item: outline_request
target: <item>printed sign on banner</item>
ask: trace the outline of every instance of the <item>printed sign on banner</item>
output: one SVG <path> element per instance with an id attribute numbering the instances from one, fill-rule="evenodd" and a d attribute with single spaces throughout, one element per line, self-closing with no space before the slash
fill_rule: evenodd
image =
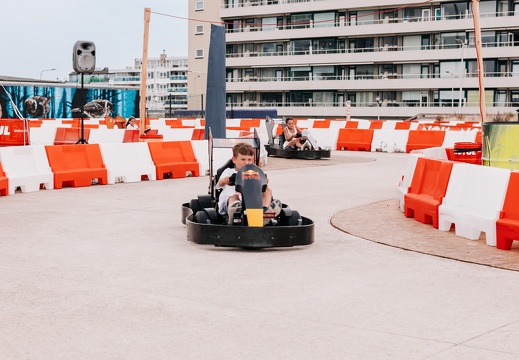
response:
<path id="1" fill-rule="evenodd" d="M 0 119 L 0 146 L 14 146 L 29 145 L 29 126 L 27 120 L 12 120 Z"/>

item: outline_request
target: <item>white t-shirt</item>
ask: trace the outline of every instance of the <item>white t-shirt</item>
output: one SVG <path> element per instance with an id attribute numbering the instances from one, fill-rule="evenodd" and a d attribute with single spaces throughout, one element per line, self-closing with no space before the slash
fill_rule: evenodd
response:
<path id="1" fill-rule="evenodd" d="M 235 186 L 233 185 L 227 185 L 221 186 L 218 184 L 214 187 L 217 189 L 222 189 L 222 192 L 220 193 L 218 207 L 218 212 L 223 215 L 227 215 L 227 204 L 229 197 L 236 193 Z M 237 172 L 235 168 L 226 168 L 222 173 L 219 179 L 224 179 L 222 178 L 228 177 Z"/>

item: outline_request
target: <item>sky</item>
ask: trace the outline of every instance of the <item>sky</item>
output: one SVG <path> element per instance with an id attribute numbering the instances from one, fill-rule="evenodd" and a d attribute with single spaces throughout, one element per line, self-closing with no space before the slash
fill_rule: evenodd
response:
<path id="1" fill-rule="evenodd" d="M 150 8 L 152 12 L 149 29 L 148 58 L 158 57 L 164 50 L 168 56 L 187 56 L 187 20 L 175 18 L 170 16 L 188 17 L 188 0 L 5 0 L 0 0 L 0 24 L 2 28 L 0 51 L 0 75 L 50 80 L 65 80 L 73 69 L 72 56 L 74 44 L 79 41 L 93 41 L 96 49 L 96 68 L 123 69 L 134 64 L 134 58 L 141 58 L 143 51 L 144 21 L 144 8 Z M 172 16 L 156 15 L 155 12 Z M 56 68 L 54 71 L 42 71 Z"/>

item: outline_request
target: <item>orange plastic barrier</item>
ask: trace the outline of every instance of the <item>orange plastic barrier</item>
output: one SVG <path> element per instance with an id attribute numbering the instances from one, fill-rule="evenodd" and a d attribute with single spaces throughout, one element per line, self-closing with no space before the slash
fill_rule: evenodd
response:
<path id="1" fill-rule="evenodd" d="M 9 195 L 8 194 L 8 179 L 6 176 L 4 171 L 3 170 L 1 163 L 0 164 L 0 195 L 5 196 Z"/>
<path id="2" fill-rule="evenodd" d="M 327 119 L 323 120 L 315 120 L 313 124 L 313 128 L 329 128 L 330 126 L 331 120 Z"/>
<path id="3" fill-rule="evenodd" d="M 54 145 L 66 145 L 75 144 L 81 137 L 81 128 L 59 128 L 59 126 L 56 130 L 55 140 L 54 141 Z M 88 142 L 90 132 L 90 128 L 84 128 L 84 137 Z"/>
<path id="4" fill-rule="evenodd" d="M 345 128 L 349 128 L 356 129 L 358 128 L 358 121 L 346 121 Z"/>
<path id="5" fill-rule="evenodd" d="M 180 128 L 184 127 L 182 121 L 182 119 L 167 119 L 169 120 L 165 120 L 165 124 L 171 127 L 172 128 Z"/>
<path id="6" fill-rule="evenodd" d="M 338 138 L 336 149 L 340 150 L 361 151 L 371 151 L 371 147 L 374 131 L 373 129 L 362 129 L 340 128 Z"/>
<path id="7" fill-rule="evenodd" d="M 204 140 L 205 138 L 205 129 L 194 129 L 193 132 L 191 141 L 192 140 Z"/>
<path id="8" fill-rule="evenodd" d="M 510 250 L 514 240 L 519 240 L 519 205 L 518 207 L 519 199 L 519 172 L 510 172 L 509 181 L 502 210 L 499 218 L 496 222 L 496 248 L 503 250 Z"/>
<path id="9" fill-rule="evenodd" d="M 148 142 L 148 145 L 152 159 L 156 168 L 156 179 L 161 181 L 166 173 L 172 178 L 182 178 L 186 177 L 186 174 L 189 170 L 193 176 L 200 176 L 200 165 L 196 158 L 190 141 L 168 141 L 164 142 Z"/>
<path id="10" fill-rule="evenodd" d="M 383 125 L 384 121 L 385 120 L 370 120 L 370 129 L 381 129 Z"/>
<path id="11" fill-rule="evenodd" d="M 54 188 L 59 189 L 68 185 L 74 187 L 90 186 L 93 179 L 98 179 L 99 184 L 107 184 L 107 173 L 98 144 L 79 144 L 73 146 L 63 145 L 45 146 L 45 148 L 51 169 L 54 174 Z"/>
<path id="12" fill-rule="evenodd" d="M 139 140 L 142 141 L 161 141 L 163 140 L 163 136 L 162 134 L 158 134 L 158 129 L 150 129 L 148 132 L 142 135 L 140 135 Z"/>
<path id="13" fill-rule="evenodd" d="M 29 134 L 30 136 L 30 127 L 27 120 L 11 119 L 0 119 L 0 146 L 18 146 L 25 145 L 30 143 Z"/>
<path id="14" fill-rule="evenodd" d="M 32 120 L 28 121 L 28 124 L 30 128 L 41 127 L 41 126 L 43 122 L 41 119 L 30 119 Z"/>
<path id="15" fill-rule="evenodd" d="M 432 223 L 434 228 L 438 229 L 438 208 L 441 204 L 446 192 L 452 168 L 453 162 L 431 158 L 419 157 L 415 169 L 412 181 L 407 194 L 404 195 L 404 213 L 406 217 L 414 217 L 418 221 L 425 224 Z"/>
<path id="16" fill-rule="evenodd" d="M 480 143 L 482 143 L 482 131 L 478 131 L 476 134 L 475 142 Z"/>
<path id="17" fill-rule="evenodd" d="M 411 122 L 407 121 L 398 121 L 395 125 L 395 130 L 409 130 L 411 125 Z"/>
<path id="18" fill-rule="evenodd" d="M 240 121 L 240 127 L 245 130 L 250 130 L 250 128 L 255 127 L 260 127 L 261 125 L 261 120 L 259 119 L 243 119 L 241 120 Z"/>
<path id="19" fill-rule="evenodd" d="M 425 130 L 410 130 L 408 140 L 406 147 L 407 154 L 413 150 L 417 150 L 429 148 L 442 146 L 444 139 L 445 135 L 445 131 L 441 130 L 434 130 L 429 131 Z"/>
<path id="20" fill-rule="evenodd" d="M 123 143 L 134 142 L 139 142 L 140 130 L 125 130 L 124 136 L 123 139 Z"/>
<path id="21" fill-rule="evenodd" d="M 482 144 L 474 142 L 456 142 L 454 144 L 452 160 L 460 162 L 471 163 L 471 164 L 482 165 Z"/>

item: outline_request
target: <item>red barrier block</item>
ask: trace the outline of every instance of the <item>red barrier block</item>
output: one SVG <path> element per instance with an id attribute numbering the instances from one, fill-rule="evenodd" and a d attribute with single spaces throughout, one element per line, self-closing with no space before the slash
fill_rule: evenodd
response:
<path id="1" fill-rule="evenodd" d="M 8 194 L 8 178 L 7 178 L 5 173 L 3 170 L 1 163 L 0 164 L 0 195 L 5 196 L 9 195 Z"/>
<path id="2" fill-rule="evenodd" d="M 452 169 L 453 162 L 431 158 L 419 157 L 414 172 L 412 181 L 407 194 L 404 195 L 404 213 L 406 217 L 414 217 L 418 221 L 425 224 L 432 223 L 434 228 L 438 229 L 438 208 L 445 196 Z"/>
<path id="3" fill-rule="evenodd" d="M 65 145 L 76 144 L 81 137 L 81 128 L 62 128 L 58 127 L 56 130 L 54 145 Z M 84 128 L 84 138 L 88 141 L 90 132 L 90 128 Z"/>
<path id="4" fill-rule="evenodd" d="M 157 180 L 162 180 L 167 173 L 171 178 L 182 178 L 186 177 L 186 174 L 189 170 L 193 176 L 200 176 L 200 165 L 196 158 L 190 141 L 169 141 L 165 142 L 148 142 L 148 145 L 152 159 L 156 168 L 156 176 Z"/>
<path id="5" fill-rule="evenodd" d="M 445 135 L 445 131 L 441 130 L 410 130 L 407 144 L 406 149 L 407 154 L 413 150 L 417 150 L 429 148 L 442 146 L 444 139 Z"/>
<path id="6" fill-rule="evenodd" d="M 98 144 L 79 144 L 74 146 L 64 145 L 45 146 L 45 148 L 51 169 L 54 174 L 54 189 L 61 189 L 65 184 L 74 187 L 90 186 L 93 179 L 97 179 L 100 184 L 107 184 L 107 173 Z"/>
<path id="7" fill-rule="evenodd" d="M 503 250 L 510 250 L 514 240 L 519 241 L 519 172 L 514 171 L 511 172 L 503 207 L 500 213 L 500 217 L 496 222 L 496 248 Z"/>
<path id="8" fill-rule="evenodd" d="M 374 130 L 372 129 L 363 129 L 341 128 L 339 131 L 338 139 L 336 147 L 337 150 L 364 151 L 371 151 L 371 146 L 373 138 Z"/>

